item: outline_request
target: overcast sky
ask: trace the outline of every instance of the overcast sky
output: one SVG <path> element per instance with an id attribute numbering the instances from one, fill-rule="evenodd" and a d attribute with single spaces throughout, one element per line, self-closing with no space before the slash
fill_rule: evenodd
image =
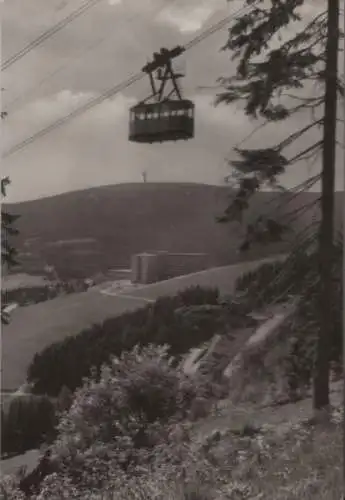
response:
<path id="1" fill-rule="evenodd" d="M 148 182 L 195 182 L 221 184 L 229 169 L 223 158 L 232 156 L 231 148 L 248 134 L 258 124 L 247 121 L 240 107 L 213 106 L 216 89 L 201 90 L 198 86 L 213 86 L 218 76 L 232 75 L 234 68 L 230 53 L 219 51 L 227 39 L 227 30 L 223 29 L 188 51 L 179 61 L 187 71 L 183 86 L 185 96 L 194 100 L 196 105 L 196 127 L 194 140 L 162 145 L 139 145 L 128 142 L 128 107 L 149 94 L 149 83 L 144 79 L 64 126 L 55 130 L 2 162 L 2 173 L 10 176 L 13 182 L 8 192 L 8 201 L 20 201 L 98 185 L 141 181 L 143 171 L 147 172 Z M 97 5 L 3 72 L 1 86 L 5 88 L 2 94 L 2 108 L 9 111 L 9 116 L 2 124 L 4 150 L 25 139 L 87 101 L 138 72 L 156 50 L 163 46 L 170 47 L 187 42 L 208 26 L 241 7 L 244 1 L 207 0 L 101 0 Z M 2 16 L 2 58 L 5 60 L 78 7 L 86 0 L 9 0 L 1 4 Z M 308 120 L 308 116 L 301 116 L 282 126 L 270 127 L 253 136 L 247 144 L 253 146 L 269 145 Z M 309 175 L 310 169 L 301 164 L 292 168 L 285 180 L 286 185 L 294 185 Z M 305 9 L 305 17 L 312 15 L 322 0 L 310 0 Z M 338 160 L 338 187 L 342 188 L 341 156 Z"/>

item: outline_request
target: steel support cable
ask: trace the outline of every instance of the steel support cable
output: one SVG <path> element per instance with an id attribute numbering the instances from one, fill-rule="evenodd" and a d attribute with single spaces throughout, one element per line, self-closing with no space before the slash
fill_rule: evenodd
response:
<path id="1" fill-rule="evenodd" d="M 57 120 L 51 124 L 8 150 L 3 154 L 3 158 L 5 158 L 24 148 L 36 140 L 42 137 L 73 119 L 101 103 L 105 100 L 110 98 L 146 76 L 144 73 L 141 72 L 129 78 L 125 83 L 122 83 L 97 97 L 88 101 L 87 103 L 80 107 L 79 107 L 63 117 Z"/>
<path id="2" fill-rule="evenodd" d="M 142 71 L 134 75 L 124 82 L 119 84 L 83 105 L 34 134 L 21 142 L 11 147 L 3 153 L 3 158 L 6 158 L 23 149 L 33 142 L 49 133 L 59 127 L 67 123 L 71 120 L 79 116 L 85 112 L 100 104 L 105 100 L 109 99 L 138 81 L 146 77 L 146 73 L 142 72 Z M 185 52 L 221 29 L 232 20 L 242 11 L 247 10 L 247 7 L 242 8 L 213 25 L 204 32 L 193 39 L 183 47 Z"/>
<path id="3" fill-rule="evenodd" d="M 85 13 L 90 9 L 102 1 L 103 0 L 87 0 L 77 9 L 61 20 L 55 25 L 44 32 L 39 36 L 35 39 L 29 43 L 19 51 L 8 58 L 1 66 L 1 70 L 3 71 L 9 68 L 13 64 L 24 57 L 26 55 L 32 50 L 40 45 L 45 41 L 60 31 L 73 21 Z"/>
<path id="4" fill-rule="evenodd" d="M 83 57 L 87 54 L 93 51 L 97 48 L 103 43 L 112 39 L 109 34 L 97 40 L 86 46 L 86 48 L 81 52 L 77 58 L 73 58 L 65 64 L 62 65 L 44 77 L 40 81 L 36 83 L 26 91 L 25 90 L 24 95 L 20 95 L 16 97 L 9 103 L 6 111 L 11 112 L 16 111 L 19 107 L 12 107 L 19 101 L 23 101 L 39 88 L 46 82 L 60 73 L 64 70 L 69 67 L 72 62 L 76 63 Z M 165 3 L 151 15 L 155 17 L 163 12 L 167 8 L 173 4 L 178 0 L 170 0 L 170 4 Z M 142 15 L 138 14 L 135 14 L 125 21 L 126 23 L 130 23 Z M 110 35 L 114 34 L 113 30 Z"/>

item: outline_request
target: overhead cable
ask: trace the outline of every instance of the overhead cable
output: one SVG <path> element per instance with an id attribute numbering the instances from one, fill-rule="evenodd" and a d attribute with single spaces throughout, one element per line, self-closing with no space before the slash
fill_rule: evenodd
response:
<path id="1" fill-rule="evenodd" d="M 90 100 L 85 104 L 32 135 L 26 139 L 13 146 L 3 153 L 3 158 L 8 157 L 28 146 L 28 145 L 51 132 L 57 128 L 65 124 L 108 99 L 114 97 L 117 93 L 121 92 L 136 82 L 147 76 L 144 72 L 141 71 L 123 82 L 113 87 L 104 93 Z M 193 47 L 221 29 L 238 15 L 242 11 L 246 10 L 248 7 L 242 7 L 232 14 L 211 26 L 184 46 L 184 51 L 186 51 Z"/>
<path id="2" fill-rule="evenodd" d="M 86 46 L 83 51 L 79 54 L 78 58 L 73 58 L 66 63 L 60 66 L 47 75 L 43 77 L 43 79 L 38 82 L 34 83 L 23 95 L 19 95 L 10 102 L 6 108 L 7 112 L 17 111 L 17 109 L 21 109 L 21 107 L 14 106 L 18 101 L 22 101 L 26 98 L 30 96 L 33 92 L 38 90 L 44 83 L 55 77 L 69 66 L 73 62 L 77 63 L 80 58 L 93 51 L 103 43 L 112 39 L 108 34 Z M 164 2 L 163 5 L 152 14 L 155 17 L 167 8 L 177 1 L 175 0 L 170 0 L 170 5 Z M 132 16 L 127 20 L 126 19 L 126 24 L 132 22 L 142 15 L 137 13 Z M 112 30 L 111 34 L 117 33 L 116 31 Z"/>
<path id="3" fill-rule="evenodd" d="M 50 38 L 68 25 L 73 21 L 85 13 L 90 9 L 102 1 L 103 0 L 87 0 L 78 8 L 67 16 L 61 20 L 55 25 L 47 30 L 16 53 L 9 57 L 1 66 L 1 70 L 3 71 L 7 69 L 16 62 L 21 59 L 26 55 L 32 50 L 40 45 L 45 41 Z"/>

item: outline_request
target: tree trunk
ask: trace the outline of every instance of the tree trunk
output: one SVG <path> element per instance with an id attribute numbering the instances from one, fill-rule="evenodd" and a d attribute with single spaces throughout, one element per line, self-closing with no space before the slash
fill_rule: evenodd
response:
<path id="1" fill-rule="evenodd" d="M 326 51 L 325 84 L 325 105 L 323 139 L 323 160 L 321 177 L 322 183 L 321 206 L 321 221 L 319 237 L 319 255 L 320 299 L 319 309 L 320 315 L 320 328 L 317 345 L 314 385 L 314 397 L 313 404 L 314 410 L 320 410 L 329 406 L 329 358 L 333 319 L 332 315 L 333 285 L 332 267 L 334 231 L 334 201 L 335 179 L 336 131 L 338 54 L 339 34 L 339 0 L 328 0 L 327 42 Z"/>

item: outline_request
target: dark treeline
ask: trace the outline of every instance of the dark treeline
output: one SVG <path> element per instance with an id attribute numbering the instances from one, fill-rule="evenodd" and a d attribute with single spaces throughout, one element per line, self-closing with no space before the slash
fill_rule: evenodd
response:
<path id="1" fill-rule="evenodd" d="M 220 305 L 218 289 L 205 289 L 198 287 L 192 287 L 172 297 L 163 297 L 141 309 L 112 318 L 84 330 L 76 335 L 72 335 L 61 341 L 53 344 L 36 354 L 28 370 L 28 380 L 33 382 L 35 393 L 57 396 L 64 385 L 72 391 L 82 385 L 83 378 L 89 375 L 92 367 L 99 369 L 102 364 L 108 362 L 110 355 L 120 356 L 122 352 L 130 350 L 136 345 L 144 346 L 150 344 L 170 346 L 170 355 L 178 357 L 185 354 L 190 350 L 211 339 L 214 335 L 228 332 L 235 328 L 246 327 L 254 321 L 241 312 L 237 315 L 234 310 Z"/>
<path id="2" fill-rule="evenodd" d="M 89 288 L 88 287 L 84 280 L 74 280 L 72 281 L 61 282 L 49 284 L 43 286 L 25 287 L 2 291 L 1 294 L 2 303 L 7 304 L 16 303 L 20 306 L 23 306 L 42 302 L 53 299 L 61 295 L 85 291 Z"/>

